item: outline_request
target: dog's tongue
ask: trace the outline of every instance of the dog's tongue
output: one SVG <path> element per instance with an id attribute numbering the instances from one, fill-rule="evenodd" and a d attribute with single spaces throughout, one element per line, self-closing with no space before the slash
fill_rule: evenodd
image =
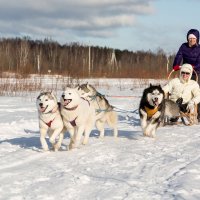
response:
<path id="1" fill-rule="evenodd" d="M 64 104 L 65 106 L 69 104 L 71 101 L 70 99 L 66 99 L 64 102 Z"/>
<path id="2" fill-rule="evenodd" d="M 155 101 L 154 102 L 155 107 L 156 106 L 160 105 L 159 104 L 157 100 Z"/>
<path id="3" fill-rule="evenodd" d="M 46 108 L 45 107 L 41 107 L 41 112 L 44 112 Z"/>

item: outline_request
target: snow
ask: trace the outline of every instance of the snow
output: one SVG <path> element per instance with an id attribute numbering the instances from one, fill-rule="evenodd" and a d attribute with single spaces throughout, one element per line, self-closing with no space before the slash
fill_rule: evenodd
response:
<path id="1" fill-rule="evenodd" d="M 106 127 L 105 139 L 99 139 L 97 131 L 95 127 L 91 134 L 88 145 L 69 151 L 66 150 L 69 143 L 69 135 L 66 133 L 61 150 L 57 152 L 50 151 L 46 153 L 42 151 L 39 139 L 39 133 L 38 120 L 35 99 L 39 93 L 21 97 L 0 97 L 0 115 L 1 119 L 0 124 L 0 158 L 1 162 L 0 167 L 0 200 L 7 200 L 94 200 L 163 200 L 180 199 L 193 200 L 200 199 L 200 140 L 199 125 L 187 126 L 179 125 L 160 127 L 156 133 L 156 139 L 149 138 L 142 135 L 139 118 L 137 110 L 142 92 L 144 88 L 134 87 L 133 82 L 130 87 L 114 86 L 113 81 L 111 86 L 104 87 L 99 84 L 98 89 L 102 94 L 106 94 L 107 98 L 111 104 L 115 106 L 119 116 L 119 137 L 115 140 L 109 127 Z M 57 95 L 59 99 L 60 92 Z"/>

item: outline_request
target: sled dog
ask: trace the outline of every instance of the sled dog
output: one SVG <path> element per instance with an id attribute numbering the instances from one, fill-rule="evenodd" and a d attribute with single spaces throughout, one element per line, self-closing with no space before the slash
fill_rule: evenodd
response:
<path id="1" fill-rule="evenodd" d="M 83 84 L 79 86 L 78 85 L 78 89 L 80 96 L 86 99 L 92 103 L 95 108 L 96 122 L 96 126 L 97 128 L 100 132 L 100 137 L 103 138 L 105 130 L 104 131 L 104 126 L 106 122 L 114 131 L 114 137 L 117 137 L 118 135 L 117 123 L 118 119 L 117 113 L 113 110 L 114 107 L 110 105 L 107 99 L 101 94 L 91 85 L 87 83 L 88 84 Z"/>
<path id="2" fill-rule="evenodd" d="M 40 136 L 40 140 L 42 147 L 45 151 L 49 150 L 48 145 L 45 139 L 47 132 L 49 136 L 49 140 L 53 147 L 56 152 L 60 147 L 64 136 L 64 131 L 63 127 L 64 127 L 63 123 L 58 106 L 57 100 L 55 96 L 52 92 L 41 92 L 37 98 L 36 103 L 38 111 L 39 122 Z M 56 138 L 59 136 L 58 142 L 56 144 Z"/>
<path id="3" fill-rule="evenodd" d="M 180 109 L 179 105 L 171 100 L 167 99 L 165 99 L 164 102 L 164 116 L 161 122 L 161 125 L 166 125 L 167 121 L 169 121 L 171 119 L 175 118 L 179 118 L 180 116 Z M 181 120 L 183 121 L 182 118 Z"/>
<path id="4" fill-rule="evenodd" d="M 139 113 L 140 117 L 141 125 L 143 132 L 144 136 L 153 137 L 155 137 L 155 134 L 156 130 L 160 124 L 164 116 L 164 92 L 159 84 L 159 86 L 154 86 L 150 84 L 150 86 L 143 91 L 143 94 L 140 102 L 139 109 Z"/>
<path id="5" fill-rule="evenodd" d="M 164 99 L 164 92 L 159 84 L 158 86 L 150 84 L 150 86 L 143 91 L 143 94 L 140 103 L 139 108 L 139 112 L 141 124 L 144 136 L 155 137 L 155 133 L 159 125 L 165 125 L 165 122 L 166 118 L 173 118 L 180 117 L 180 109 L 178 105 L 174 102 L 170 100 L 166 99 Z"/>
<path id="6" fill-rule="evenodd" d="M 61 102 L 61 114 L 63 118 L 63 122 L 65 127 L 66 127 L 69 132 L 70 136 L 70 140 L 69 149 L 76 148 L 80 145 L 82 136 L 84 133 L 84 138 L 82 144 L 87 144 L 88 142 L 89 136 L 94 126 L 95 120 L 95 112 L 94 108 L 89 101 L 85 100 L 86 99 L 81 98 L 77 90 L 77 88 L 71 88 L 67 87 L 62 94 L 60 102 Z"/>

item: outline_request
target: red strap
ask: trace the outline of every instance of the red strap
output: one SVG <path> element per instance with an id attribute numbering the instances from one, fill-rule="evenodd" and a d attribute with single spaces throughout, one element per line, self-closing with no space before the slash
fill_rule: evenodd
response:
<path id="1" fill-rule="evenodd" d="M 52 120 L 47 123 L 44 123 L 49 127 L 51 127 L 51 123 L 54 121 Z"/>
<path id="2" fill-rule="evenodd" d="M 78 116 L 72 121 L 70 121 L 70 123 L 74 128 L 76 125 L 75 119 L 76 120 Z"/>

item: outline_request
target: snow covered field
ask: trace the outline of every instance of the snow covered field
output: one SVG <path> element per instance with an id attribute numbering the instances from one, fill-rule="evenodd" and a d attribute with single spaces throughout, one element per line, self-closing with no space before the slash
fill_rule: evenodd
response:
<path id="1" fill-rule="evenodd" d="M 119 116 L 119 135 L 118 139 L 114 139 L 110 129 L 106 126 L 106 135 L 104 139 L 99 139 L 97 129 L 93 129 L 88 145 L 71 151 L 66 151 L 66 148 L 69 143 L 69 137 L 67 133 L 60 152 L 42 152 L 39 137 L 38 121 L 35 100 L 39 93 L 24 97 L 0 97 L 0 158 L 1 162 L 0 167 L 0 200 L 123 200 L 170 200 L 175 199 L 196 200 L 200 198 L 200 125 L 195 125 L 188 127 L 183 125 L 169 126 L 159 128 L 156 134 L 157 138 L 155 139 L 143 137 L 140 126 L 139 117 L 137 111 L 143 88 L 133 86 L 124 88 L 111 86 L 106 88 L 99 85 L 98 89 L 102 94 L 106 94 L 110 103 L 115 106 Z M 59 91 L 56 96 L 60 97 Z"/>

